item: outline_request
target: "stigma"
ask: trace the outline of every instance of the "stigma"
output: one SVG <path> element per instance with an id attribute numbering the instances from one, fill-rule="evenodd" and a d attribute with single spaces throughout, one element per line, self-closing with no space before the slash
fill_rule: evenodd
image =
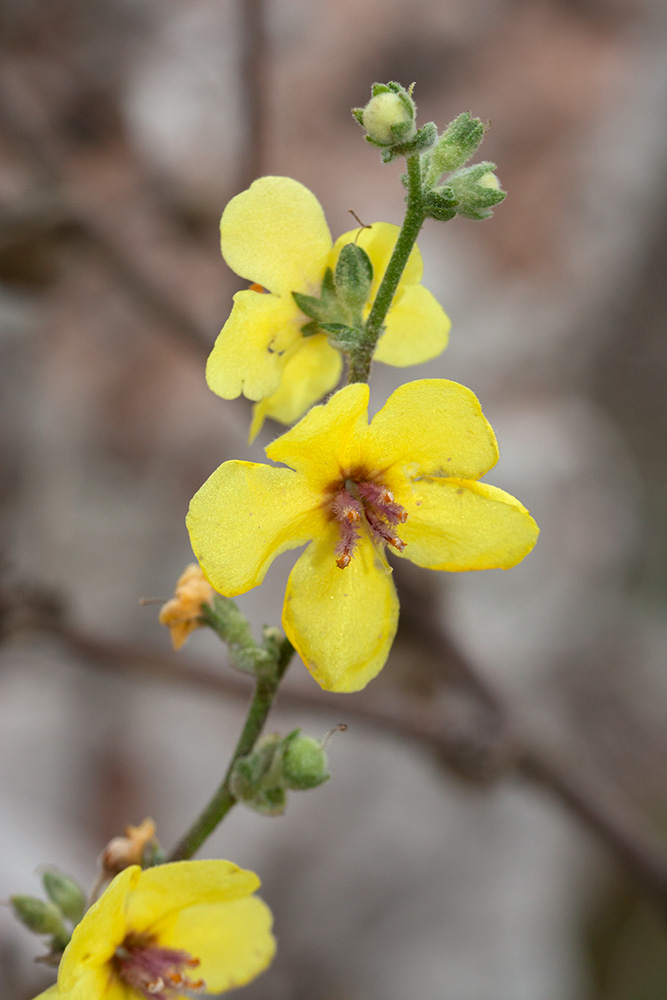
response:
<path id="1" fill-rule="evenodd" d="M 406 544 L 397 534 L 396 527 L 407 520 L 407 513 L 403 507 L 396 502 L 391 491 L 382 484 L 367 480 L 346 479 L 343 485 L 336 491 L 330 504 L 330 513 L 339 526 L 339 539 L 336 549 L 336 563 L 342 570 L 349 565 L 353 557 L 362 530 L 366 530 L 374 544 L 379 546 L 390 545 L 400 552 L 404 550 Z"/>

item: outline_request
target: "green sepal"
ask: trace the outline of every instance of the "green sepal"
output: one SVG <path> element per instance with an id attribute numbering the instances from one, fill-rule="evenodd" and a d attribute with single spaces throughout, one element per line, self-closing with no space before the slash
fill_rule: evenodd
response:
<path id="1" fill-rule="evenodd" d="M 408 143 L 388 146 L 376 142 L 366 135 L 366 138 L 371 144 L 381 149 L 381 158 L 383 163 L 389 163 L 398 156 L 406 156 L 429 149 L 435 142 L 438 135 L 436 126 L 434 122 L 428 122 L 418 130 L 413 140 Z"/>
<path id="2" fill-rule="evenodd" d="M 463 217 L 478 221 L 488 218 L 492 215 L 491 209 L 506 197 L 506 192 L 501 190 L 494 173 L 496 166 L 487 160 L 469 167 L 461 169 L 450 176 L 448 180 L 448 185 L 452 190 L 459 203 L 457 207 L 457 214 Z"/>
<path id="3" fill-rule="evenodd" d="M 337 293 L 340 299 L 356 313 L 361 309 L 366 302 L 370 291 L 373 275 L 373 268 L 369 256 L 361 247 L 354 243 L 348 243 L 342 247 L 336 265 L 334 280 Z"/>
<path id="4" fill-rule="evenodd" d="M 318 322 L 326 318 L 327 311 L 322 300 L 310 295 L 306 295 L 296 292 L 292 292 L 292 296 L 298 307 L 303 313 Z"/>
<path id="5" fill-rule="evenodd" d="M 448 221 L 456 216 L 457 212 L 458 200 L 454 197 L 454 193 L 450 187 L 444 187 L 433 191 L 429 191 L 424 195 L 423 204 L 427 216 L 440 221 Z"/>
<path id="6" fill-rule="evenodd" d="M 450 172 L 464 166 L 476 151 L 483 139 L 486 127 L 480 119 L 472 117 L 469 112 L 464 112 L 449 124 L 429 154 L 425 174 L 426 183 L 428 187 L 432 186 L 443 173 Z"/>
<path id="7" fill-rule="evenodd" d="M 67 920 L 74 926 L 81 920 L 86 909 L 86 901 L 83 891 L 74 880 L 52 869 L 46 869 L 42 875 L 42 883 L 49 898 Z"/>
<path id="8" fill-rule="evenodd" d="M 328 323 L 322 325 L 322 329 L 329 333 L 329 342 L 334 348 L 345 351 L 349 351 L 354 348 L 357 347 L 362 336 L 362 332 L 359 328 L 351 327 L 345 324 L 339 323 Z"/>
<path id="9" fill-rule="evenodd" d="M 312 320 L 301 327 L 301 332 L 304 337 L 309 337 L 321 332 L 321 328 L 316 320 Z"/>
<path id="10" fill-rule="evenodd" d="M 52 935 L 56 942 L 69 941 L 70 935 L 66 929 L 63 920 L 63 914 L 58 906 L 52 901 L 47 901 L 28 895 L 15 895 L 10 898 L 10 904 L 17 919 L 28 929 L 34 933 Z"/>

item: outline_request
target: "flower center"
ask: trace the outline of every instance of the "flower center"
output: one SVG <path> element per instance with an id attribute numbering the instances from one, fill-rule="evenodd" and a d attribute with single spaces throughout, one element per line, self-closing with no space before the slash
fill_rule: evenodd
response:
<path id="1" fill-rule="evenodd" d="M 331 513 L 339 525 L 339 541 L 336 547 L 337 565 L 342 569 L 349 565 L 359 538 L 360 530 L 365 527 L 374 543 L 378 545 L 390 544 L 399 551 L 403 551 L 406 544 L 396 534 L 396 526 L 400 523 L 405 523 L 408 515 L 402 506 L 395 502 L 393 494 L 383 484 L 370 481 L 358 481 L 346 479 L 343 486 L 338 489 L 330 504 Z"/>
<path id="2" fill-rule="evenodd" d="M 123 982 L 147 1000 L 178 1000 L 185 990 L 200 991 L 205 988 L 205 982 L 201 979 L 189 979 L 188 971 L 199 966 L 199 959 L 193 957 L 185 951 L 157 947 L 152 939 L 134 935 L 128 935 L 121 946 L 117 947 L 112 963 L 117 974 Z"/>

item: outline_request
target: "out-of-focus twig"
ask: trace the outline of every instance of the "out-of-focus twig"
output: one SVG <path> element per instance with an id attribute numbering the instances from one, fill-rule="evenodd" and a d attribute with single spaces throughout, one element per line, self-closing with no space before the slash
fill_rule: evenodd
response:
<path id="1" fill-rule="evenodd" d="M 493 690 L 470 662 L 450 644 L 445 654 L 444 674 L 451 678 L 466 678 L 466 700 L 460 700 L 455 684 L 444 686 L 441 694 L 427 700 L 397 692 L 365 692 L 339 699 L 320 691 L 314 684 L 309 690 L 283 685 L 278 702 L 288 709 L 299 708 L 334 716 L 336 721 L 358 720 L 366 726 L 416 742 L 458 775 L 480 783 L 515 774 L 550 795 L 602 842 L 639 887 L 667 917 L 667 847 L 642 815 L 612 783 L 572 754 L 551 748 L 516 717 L 516 713 L 499 692 Z M 34 595 L 17 596 L 4 603 L 5 634 L 38 630 L 56 636 L 82 665 L 189 688 L 224 698 L 250 698 L 249 681 L 241 675 L 220 673 L 205 666 L 144 645 L 111 641 L 87 634 L 68 625 L 60 609 L 47 601 L 40 605 Z"/>
<path id="2" fill-rule="evenodd" d="M 266 28 L 266 0 L 239 0 L 240 15 L 242 20 L 242 76 L 245 105 L 246 141 L 243 166 L 240 172 L 240 187 L 245 188 L 266 170 L 267 131 L 268 127 L 271 90 L 269 86 L 268 71 L 269 51 Z"/>
<path id="3" fill-rule="evenodd" d="M 68 155 L 57 132 L 38 110 L 21 80 L 5 68 L 0 81 L 0 126 L 8 137 L 19 147 L 40 180 L 49 184 L 57 195 L 62 207 L 60 214 L 77 227 L 121 286 L 169 333 L 197 355 L 203 358 L 210 352 L 212 339 L 168 289 L 147 272 L 142 262 L 137 258 L 119 230 L 117 221 L 102 202 L 83 197 L 68 181 Z"/>

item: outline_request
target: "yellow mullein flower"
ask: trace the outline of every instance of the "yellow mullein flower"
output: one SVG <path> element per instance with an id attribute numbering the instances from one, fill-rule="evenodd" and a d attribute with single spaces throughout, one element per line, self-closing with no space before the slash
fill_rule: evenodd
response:
<path id="1" fill-rule="evenodd" d="M 248 983 L 267 967 L 275 953 L 275 942 L 271 932 L 271 914 L 265 903 L 253 895 L 260 883 L 256 875 L 225 860 L 177 862 L 143 870 L 136 866 L 126 868 L 114 878 L 101 898 L 91 907 L 76 927 L 61 959 L 57 984 L 35 999 L 72 1000 L 183 1000 L 183 993 L 218 993 Z"/>
<path id="2" fill-rule="evenodd" d="M 344 233 L 334 245 L 321 206 L 311 191 L 290 177 L 262 177 L 228 203 L 220 223 L 222 254 L 231 269 L 254 284 L 234 296 L 234 307 L 215 344 L 207 364 L 206 377 L 211 390 L 229 400 L 242 394 L 256 402 L 250 438 L 255 437 L 267 415 L 283 423 L 292 423 L 335 386 L 341 376 L 342 360 L 323 332 L 304 337 L 301 330 L 310 320 L 298 307 L 291 293 L 319 297 L 327 267 L 333 270 L 343 245 L 355 241 L 368 255 L 373 267 L 373 280 L 364 312 L 365 317 L 384 273 L 399 232 L 398 226 L 382 223 Z M 413 249 L 385 322 L 385 330 L 378 343 L 374 358 L 390 365 L 403 366 L 423 362 L 437 356 L 446 346 L 451 323 L 432 294 L 420 284 L 424 265 L 417 247 Z"/>
<path id="3" fill-rule="evenodd" d="M 368 424 L 368 386 L 359 382 L 343 388 L 266 448 L 266 456 L 289 467 L 280 468 L 242 461 L 228 461 L 218 468 L 192 499 L 187 521 L 194 552 L 211 584 L 226 597 L 240 594 L 260 584 L 272 560 L 283 551 L 311 542 L 292 570 L 286 589 L 282 622 L 287 635 L 320 685 L 331 691 L 361 690 L 384 666 L 397 628 L 398 601 L 383 549 L 389 544 L 398 555 L 426 568 L 451 571 L 509 568 L 519 562 L 534 546 L 539 529 L 526 510 L 513 496 L 477 480 L 498 461 L 496 439 L 472 391 L 454 382 L 430 378 L 402 385 Z"/>
<path id="4" fill-rule="evenodd" d="M 169 627 L 173 647 L 176 651 L 181 648 L 192 631 L 202 626 L 202 605 L 210 603 L 213 593 L 198 564 L 190 563 L 176 582 L 175 595 L 160 608 L 159 622 Z"/>

